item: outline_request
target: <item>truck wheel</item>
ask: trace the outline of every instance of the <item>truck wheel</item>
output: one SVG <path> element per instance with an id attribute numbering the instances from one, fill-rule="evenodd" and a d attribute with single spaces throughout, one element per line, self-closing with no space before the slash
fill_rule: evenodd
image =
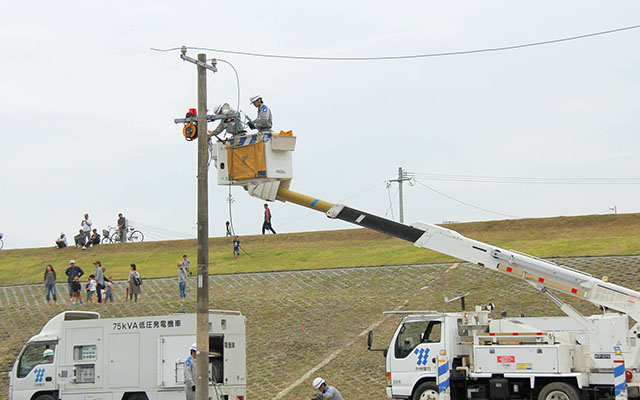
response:
<path id="1" fill-rule="evenodd" d="M 47 394 L 41 394 L 34 399 L 37 400 L 56 400 L 53 395 Z"/>
<path id="2" fill-rule="evenodd" d="M 215 383 L 222 383 L 223 381 L 223 364 L 221 359 L 217 358 L 216 358 L 211 361 L 212 370 L 212 378 Z"/>
<path id="3" fill-rule="evenodd" d="M 436 384 L 432 382 L 425 382 L 418 386 L 413 395 L 412 400 L 437 400 L 439 395 L 438 388 Z"/>
<path id="4" fill-rule="evenodd" d="M 541 391 L 538 396 L 538 400 L 580 400 L 580 395 L 577 389 L 573 386 L 569 384 L 561 382 L 553 382 L 546 385 Z"/>

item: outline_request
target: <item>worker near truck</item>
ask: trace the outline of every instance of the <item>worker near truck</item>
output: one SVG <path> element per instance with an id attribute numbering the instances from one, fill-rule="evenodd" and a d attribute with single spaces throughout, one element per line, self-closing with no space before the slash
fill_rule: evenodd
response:
<path id="1" fill-rule="evenodd" d="M 249 120 L 249 125 L 253 130 L 253 128 L 257 129 L 261 132 L 267 132 L 271 131 L 272 125 L 272 115 L 271 111 L 264 103 L 261 95 L 258 95 L 251 97 L 250 102 L 252 104 L 258 109 L 257 117 L 254 121 Z"/>
<path id="2" fill-rule="evenodd" d="M 51 349 L 45 349 L 43 353 L 43 355 L 44 361 L 40 364 L 49 364 L 53 363 L 54 355 L 54 351 Z"/>
<path id="3" fill-rule="evenodd" d="M 196 385 L 195 381 L 196 375 L 196 349 L 197 351 L 196 342 L 190 346 L 190 356 L 186 359 L 185 363 L 184 372 L 184 378 L 185 388 L 186 400 L 195 400 L 195 395 Z"/>
<path id="4" fill-rule="evenodd" d="M 312 398 L 312 400 L 330 399 L 331 400 L 343 400 L 343 399 L 339 391 L 335 388 L 327 385 L 324 379 L 318 377 L 313 380 L 313 386 L 314 390 L 318 392 Z"/>

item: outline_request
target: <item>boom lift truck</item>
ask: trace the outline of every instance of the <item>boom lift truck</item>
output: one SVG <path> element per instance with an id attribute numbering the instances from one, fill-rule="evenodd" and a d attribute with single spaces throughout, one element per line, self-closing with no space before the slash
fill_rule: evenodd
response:
<path id="1" fill-rule="evenodd" d="M 475 310 L 450 313 L 415 311 L 403 318 L 385 351 L 388 397 L 406 399 L 509 399 L 568 400 L 610 398 L 640 397 L 639 356 L 640 322 L 640 292 L 598 279 L 583 272 L 511 250 L 507 250 L 467 238 L 452 230 L 426 223 L 414 223 L 411 227 L 339 204 L 334 204 L 289 190 L 292 173 L 292 153 L 295 147 L 295 137 L 259 133 L 234 139 L 227 143 L 217 143 L 213 157 L 218 171 L 218 184 L 242 186 L 253 196 L 264 200 L 290 202 L 323 212 L 330 218 L 342 220 L 411 242 L 416 246 L 434 250 L 513 277 L 525 280 L 549 298 L 565 313 L 567 317 L 491 319 L 491 308 L 476 306 Z M 602 309 L 602 315 L 584 316 L 552 292 L 562 293 L 588 301 Z M 368 339 L 371 350 L 371 332 Z"/>

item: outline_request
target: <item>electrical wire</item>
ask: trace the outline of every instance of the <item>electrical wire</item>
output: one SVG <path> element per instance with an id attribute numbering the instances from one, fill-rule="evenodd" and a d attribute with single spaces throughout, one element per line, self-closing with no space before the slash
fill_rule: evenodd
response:
<path id="1" fill-rule="evenodd" d="M 568 185 L 636 185 L 640 184 L 640 177 L 630 177 L 626 178 L 614 177 L 605 177 L 601 178 L 589 177 L 538 177 L 494 176 L 463 175 L 447 174 L 419 173 L 413 173 L 409 172 L 404 176 L 420 178 L 424 180 L 443 181 L 469 182 L 484 183 L 511 184 L 525 184 Z"/>
<path id="2" fill-rule="evenodd" d="M 385 213 L 384 216 L 386 217 L 389 213 L 390 210 L 391 212 L 391 214 L 392 220 L 396 220 L 395 219 L 393 211 L 393 199 L 394 201 L 399 191 L 399 187 L 397 190 L 396 188 L 396 193 L 394 195 L 392 200 L 390 192 L 391 192 L 390 188 L 390 185 L 387 185 L 387 189 L 389 200 L 389 207 Z"/>
<path id="3" fill-rule="evenodd" d="M 409 55 L 391 56 L 353 57 L 331 57 L 309 56 L 302 56 L 275 54 L 260 53 L 200 47 L 187 46 L 186 49 L 210 51 L 244 56 L 283 59 L 323 61 L 370 61 L 389 60 L 412 59 L 449 56 L 503 51 L 551 44 L 570 41 L 619 32 L 640 28 L 639 24 L 630 26 L 603 31 L 551 40 L 540 41 L 508 46 L 494 47 L 479 49 L 436 53 L 416 54 Z M 151 48 L 150 50 L 164 52 L 181 50 L 181 46 L 172 48 L 164 49 Z"/>
<path id="4" fill-rule="evenodd" d="M 416 179 L 415 182 L 434 192 L 459 203 L 466 205 L 470 207 L 490 213 L 511 218 L 521 218 L 516 216 L 515 216 L 494 211 L 474 205 L 452 197 L 433 188 L 423 183 Z"/>

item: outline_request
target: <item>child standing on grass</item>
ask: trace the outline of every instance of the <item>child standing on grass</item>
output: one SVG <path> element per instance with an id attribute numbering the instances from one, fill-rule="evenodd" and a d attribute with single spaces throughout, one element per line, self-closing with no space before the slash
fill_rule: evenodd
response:
<path id="1" fill-rule="evenodd" d="M 96 295 L 97 283 L 95 279 L 95 277 L 92 273 L 89 277 L 87 285 L 87 302 L 94 303 L 95 301 L 94 299 Z"/>
<path id="2" fill-rule="evenodd" d="M 233 244 L 233 255 L 234 259 L 238 259 L 240 255 L 240 249 L 239 251 L 240 243 L 239 238 L 237 235 L 234 237 Z"/>
<path id="3" fill-rule="evenodd" d="M 112 303 L 114 302 L 113 297 L 113 289 L 114 287 L 113 282 L 113 278 L 109 277 L 106 283 L 106 287 L 105 302 L 109 301 Z"/>
<path id="4" fill-rule="evenodd" d="M 76 275 L 71 283 L 71 294 L 72 292 L 71 300 L 71 304 L 74 305 L 78 305 L 76 304 L 82 305 L 80 291 L 81 293 L 81 285 L 79 279 L 80 278 Z"/>

